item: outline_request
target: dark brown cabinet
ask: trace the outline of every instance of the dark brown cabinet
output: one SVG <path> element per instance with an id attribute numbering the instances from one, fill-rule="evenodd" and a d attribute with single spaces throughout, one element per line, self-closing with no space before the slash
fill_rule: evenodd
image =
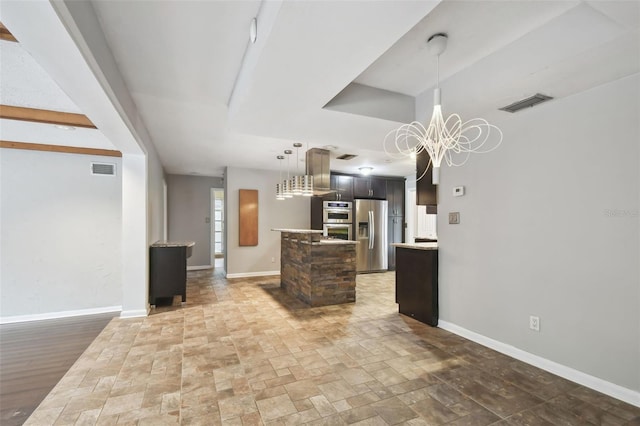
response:
<path id="1" fill-rule="evenodd" d="M 172 298 L 176 295 L 181 295 L 182 302 L 186 302 L 186 278 L 187 258 L 191 256 L 192 247 L 184 245 L 177 246 L 150 246 L 150 268 L 149 303 L 154 306 L 159 298 Z"/>
<path id="2" fill-rule="evenodd" d="M 404 180 L 387 180 L 387 186 L 388 214 L 390 216 L 404 216 L 405 194 L 405 184 Z"/>
<path id="3" fill-rule="evenodd" d="M 438 326 L 438 250 L 425 250 L 396 247 L 396 301 L 399 305 L 399 312 L 431 326 Z"/>
<path id="4" fill-rule="evenodd" d="M 416 181 L 416 205 L 427 205 L 427 213 L 437 213 L 437 185 L 432 184 L 432 167 L 429 161 L 429 154 L 425 151 L 421 151 L 416 158 L 416 178 L 421 178 Z"/>
<path id="5" fill-rule="evenodd" d="M 405 206 L 405 184 L 404 180 L 398 180 L 388 179 L 387 184 L 386 192 L 388 203 L 388 242 L 389 246 L 388 253 L 388 270 L 394 270 L 396 266 L 396 261 L 395 248 L 390 244 L 404 242 L 404 228 L 405 218 L 404 214 Z"/>
<path id="6" fill-rule="evenodd" d="M 323 201 L 329 196 L 327 195 L 321 197 L 317 196 L 312 197 L 310 201 L 311 221 L 311 229 L 316 230 L 323 230 Z"/>
<path id="7" fill-rule="evenodd" d="M 353 188 L 353 176 L 340 175 L 332 174 L 330 178 L 330 188 L 335 191 L 322 197 L 326 200 L 335 201 L 353 201 L 354 197 Z"/>
<path id="8" fill-rule="evenodd" d="M 369 199 L 386 199 L 386 190 L 387 182 L 385 178 L 369 177 L 353 177 L 353 192 L 354 198 Z"/>

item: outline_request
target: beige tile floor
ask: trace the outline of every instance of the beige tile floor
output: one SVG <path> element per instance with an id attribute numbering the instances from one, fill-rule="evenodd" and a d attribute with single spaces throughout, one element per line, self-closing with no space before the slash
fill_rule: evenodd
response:
<path id="1" fill-rule="evenodd" d="M 141 319 L 113 319 L 28 420 L 27 425 L 162 425 L 166 424 L 203 425 L 303 425 L 379 425 L 396 424 L 419 425 L 640 425 L 640 409 L 608 397 L 505 356 L 440 329 L 430 327 L 398 314 L 394 298 L 394 277 L 393 273 L 360 275 L 357 281 L 357 303 L 311 309 L 280 291 L 278 278 L 228 280 L 210 271 L 189 272 L 187 304 L 155 309 L 149 317 Z"/>

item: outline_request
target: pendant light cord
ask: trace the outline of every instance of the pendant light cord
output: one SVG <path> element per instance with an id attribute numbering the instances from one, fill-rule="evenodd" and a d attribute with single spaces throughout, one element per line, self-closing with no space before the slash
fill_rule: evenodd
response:
<path id="1" fill-rule="evenodd" d="M 436 56 L 437 60 L 437 77 L 436 86 L 437 88 L 441 87 L 439 85 L 440 78 L 439 69 L 439 55 Z"/>

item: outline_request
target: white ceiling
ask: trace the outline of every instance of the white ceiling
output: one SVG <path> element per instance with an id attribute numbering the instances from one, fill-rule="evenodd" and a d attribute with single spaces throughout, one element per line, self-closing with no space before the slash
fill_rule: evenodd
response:
<path id="1" fill-rule="evenodd" d="M 341 1 L 123 1 L 92 0 L 94 9 L 124 80 L 168 173 L 220 175 L 225 166 L 278 169 L 277 155 L 299 140 L 310 147 L 335 145 L 334 154 L 351 153 L 360 155 L 352 161 L 332 160 L 332 169 L 355 173 L 360 165 L 373 165 L 375 175 L 409 175 L 413 169 L 412 160 L 392 161 L 382 151 L 382 140 L 399 122 L 322 108 L 352 82 L 415 97 L 418 105 L 430 97 L 435 81 L 435 60 L 427 52 L 425 40 L 437 31 L 449 34 L 449 46 L 439 61 L 444 109 L 476 116 L 538 92 L 561 98 L 640 71 L 640 1 L 403 1 L 383 0 Z M 248 40 L 250 20 L 258 15 L 258 41 L 251 45 Z M 20 73 L 6 67 L 3 56 L 2 78 L 14 79 Z M 30 85 L 18 93 L 29 93 Z M 88 117 L 99 124 L 99 117 Z"/>

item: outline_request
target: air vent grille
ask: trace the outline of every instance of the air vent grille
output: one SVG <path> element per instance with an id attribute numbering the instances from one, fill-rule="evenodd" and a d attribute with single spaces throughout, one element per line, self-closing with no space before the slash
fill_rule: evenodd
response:
<path id="1" fill-rule="evenodd" d="M 116 164 L 110 163 L 101 163 L 91 162 L 91 175 L 109 175 L 114 176 L 116 173 Z"/>
<path id="2" fill-rule="evenodd" d="M 552 97 L 538 93 L 532 96 L 513 103 L 507 106 L 498 109 L 505 111 L 513 113 L 518 111 L 522 109 L 532 107 L 543 102 L 553 99 Z"/>
<path id="3" fill-rule="evenodd" d="M 344 155 L 337 156 L 336 159 L 343 160 L 350 160 L 356 157 L 358 155 L 350 154 L 342 154 Z"/>

